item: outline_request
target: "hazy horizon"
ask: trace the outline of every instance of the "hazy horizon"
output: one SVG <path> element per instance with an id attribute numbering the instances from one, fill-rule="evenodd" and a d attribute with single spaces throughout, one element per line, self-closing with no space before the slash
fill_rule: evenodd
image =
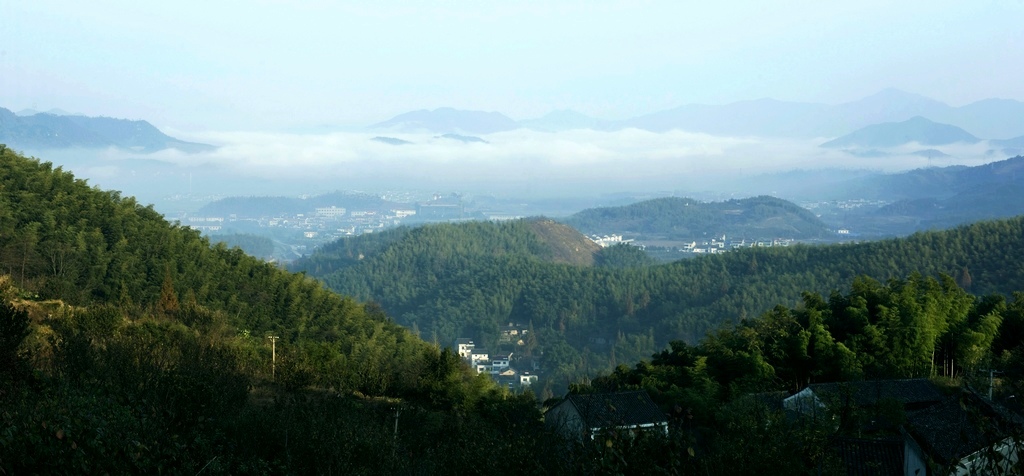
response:
<path id="1" fill-rule="evenodd" d="M 500 112 L 515 120 L 533 119 L 557 110 L 571 110 L 602 120 L 626 119 L 690 104 L 724 104 L 768 98 L 783 101 L 843 104 L 894 89 L 959 107 L 986 98 L 1024 99 L 1024 82 L 1016 80 L 1024 60 L 1024 1 L 823 3 L 804 1 L 775 5 L 743 0 L 696 6 L 679 2 L 444 2 L 418 6 L 399 1 L 359 4 L 277 1 L 147 4 L 117 0 L 86 3 L 55 0 L 0 4 L 0 107 L 146 120 L 174 138 L 218 145 L 218 150 L 191 155 L 169 150 L 144 155 L 122 150 L 39 151 L 39 155 L 97 184 L 156 203 L 170 195 L 290 195 L 342 190 L 430 189 L 541 197 L 662 190 L 731 192 L 742 185 L 757 194 L 750 177 L 796 170 L 867 170 L 894 172 L 929 166 L 973 165 L 1007 158 L 988 142 L 943 146 L 935 158 L 920 155 L 932 146 L 909 144 L 877 154 L 865 149 L 859 155 L 818 147 L 833 136 L 784 138 L 745 133 L 652 132 L 630 127 L 602 131 L 581 129 L 548 133 L 521 129 L 482 135 L 486 142 L 467 143 L 399 130 L 373 131 L 368 126 L 410 111 L 442 108 Z M 412 143 L 398 146 L 373 141 L 375 135 L 393 136 Z M 1010 136 L 981 135 L 981 139 L 1006 139 Z"/>
<path id="2" fill-rule="evenodd" d="M 417 7 L 396 1 L 354 5 L 319 2 L 290 3 L 267 0 L 254 2 L 147 4 L 118 1 L 92 2 L 42 1 L 0 5 L 5 26 L 0 33 L 0 104 L 13 110 L 58 108 L 88 115 L 148 120 L 163 130 L 191 132 L 218 131 L 277 131 L 365 126 L 407 111 L 442 107 L 501 112 L 519 121 L 568 108 L 600 119 L 621 119 L 688 104 L 722 104 L 763 98 L 836 104 L 855 100 L 892 87 L 958 106 L 986 98 L 1024 99 L 1024 83 L 1016 80 L 1018 64 L 1024 64 L 1024 2 L 1012 0 L 977 2 L 860 2 L 842 5 L 805 1 L 782 4 L 737 1 L 697 6 L 675 2 L 520 2 L 436 3 Z"/>
<path id="3" fill-rule="evenodd" d="M 878 157 L 855 157 L 844 151 L 819 147 L 821 139 L 739 138 L 675 131 L 661 133 L 630 129 L 612 132 L 580 130 L 551 133 L 517 130 L 486 135 L 488 143 L 463 143 L 428 134 L 392 134 L 411 143 L 395 146 L 372 140 L 374 132 L 315 134 L 212 132 L 184 136 L 190 140 L 223 144 L 215 151 L 189 154 L 172 149 L 146 154 L 114 149 L 76 149 L 31 151 L 100 187 L 117 189 L 146 203 L 161 203 L 160 212 L 175 212 L 166 201 L 172 194 L 197 198 L 216 196 L 291 196 L 325 193 L 337 190 L 407 190 L 469 193 L 522 198 L 594 197 L 622 193 L 642 194 L 660 190 L 690 196 L 718 193 L 724 196 L 747 196 L 773 192 L 782 198 L 796 199 L 803 191 L 791 189 L 773 190 L 770 184 L 751 182 L 754 177 L 800 170 L 868 171 L 890 173 L 918 168 L 981 164 L 1007 158 L 986 154 L 988 143 L 943 146 L 949 155 L 930 158 L 914 153 L 928 147 L 911 143 Z"/>

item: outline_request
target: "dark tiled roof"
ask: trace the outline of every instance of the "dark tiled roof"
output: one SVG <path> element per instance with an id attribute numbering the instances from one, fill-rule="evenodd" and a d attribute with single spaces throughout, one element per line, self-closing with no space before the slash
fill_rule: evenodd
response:
<path id="1" fill-rule="evenodd" d="M 945 399 L 941 403 L 908 415 L 908 424 L 909 430 L 916 440 L 920 442 L 927 452 L 941 464 L 946 465 L 974 452 L 991 445 L 1005 436 L 998 428 L 1003 419 L 986 403 L 968 391 Z"/>
<path id="2" fill-rule="evenodd" d="M 838 453 L 848 476 L 863 476 L 902 475 L 904 459 L 904 441 L 900 439 L 870 439 L 842 438 L 837 441 L 835 448 Z"/>
<path id="3" fill-rule="evenodd" d="M 784 408 L 784 401 L 788 395 L 788 392 L 784 391 L 775 391 L 771 392 L 764 392 L 751 394 L 750 397 L 752 401 L 765 406 L 768 410 L 775 411 L 782 411 Z"/>
<path id="4" fill-rule="evenodd" d="M 874 405 L 883 400 L 895 400 L 900 402 L 906 407 L 921 407 L 934 404 L 942 401 L 942 396 L 931 382 L 926 379 L 906 379 L 902 380 L 886 380 L 815 384 L 809 385 L 813 392 L 826 404 L 850 402 L 858 406 L 869 406 Z"/>
<path id="5" fill-rule="evenodd" d="M 588 428 L 603 428 L 615 426 L 630 426 L 653 423 L 666 422 L 667 418 L 650 398 L 645 390 L 627 392 L 595 394 L 575 394 L 567 396 L 567 400 L 576 407 Z"/>

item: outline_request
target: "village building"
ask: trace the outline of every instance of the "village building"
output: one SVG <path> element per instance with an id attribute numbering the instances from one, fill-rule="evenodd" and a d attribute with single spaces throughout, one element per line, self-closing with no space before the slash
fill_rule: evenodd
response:
<path id="1" fill-rule="evenodd" d="M 568 437 L 583 439 L 594 439 L 596 435 L 608 431 L 626 431 L 630 432 L 651 431 L 668 435 L 668 421 L 665 415 L 650 398 L 645 390 L 624 392 L 591 394 L 570 394 L 564 400 L 548 410 L 545 415 L 545 422 L 560 431 Z"/>
<path id="2" fill-rule="evenodd" d="M 782 400 L 781 408 L 796 418 L 814 418 L 833 422 L 837 429 L 842 428 L 861 436 L 837 438 L 833 447 L 849 474 L 894 474 L 915 475 L 938 474 L 1003 474 L 1020 463 L 1019 444 L 1012 436 L 1021 434 L 1024 429 L 1021 418 L 1001 408 L 970 390 L 959 390 L 952 394 L 944 393 L 927 379 L 905 379 L 813 384 Z"/>

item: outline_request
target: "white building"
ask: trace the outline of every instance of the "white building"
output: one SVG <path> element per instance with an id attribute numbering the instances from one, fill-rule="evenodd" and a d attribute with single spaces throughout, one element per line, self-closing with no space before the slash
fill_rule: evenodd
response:
<path id="1" fill-rule="evenodd" d="M 344 216 L 346 213 L 346 209 L 343 207 L 329 206 L 331 207 L 319 207 L 315 208 L 315 212 L 317 217 L 324 218 L 338 218 Z"/>
<path id="2" fill-rule="evenodd" d="M 466 359 L 471 359 L 472 352 L 475 347 L 474 343 L 471 339 L 465 338 L 458 338 L 455 343 L 456 351 L 461 358 Z"/>

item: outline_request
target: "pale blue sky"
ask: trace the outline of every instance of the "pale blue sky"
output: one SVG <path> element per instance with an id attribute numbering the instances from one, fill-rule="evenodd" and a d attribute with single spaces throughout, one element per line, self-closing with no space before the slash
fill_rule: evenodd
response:
<path id="1" fill-rule="evenodd" d="M 603 118 L 617 119 L 691 103 L 717 104 L 760 98 L 837 103 L 857 99 L 890 86 L 958 105 L 989 97 L 1024 100 L 1024 4 L 1021 0 L 931 1 L 732 1 L 710 2 L 653 1 L 531 1 L 331 2 L 243 1 L 40 1 L 0 1 L 0 106 L 16 110 L 56 108 L 93 115 L 148 119 L 159 127 L 182 131 L 287 129 L 319 125 L 364 125 L 410 110 L 445 106 L 499 111 L 519 120 L 566 108 Z"/>

